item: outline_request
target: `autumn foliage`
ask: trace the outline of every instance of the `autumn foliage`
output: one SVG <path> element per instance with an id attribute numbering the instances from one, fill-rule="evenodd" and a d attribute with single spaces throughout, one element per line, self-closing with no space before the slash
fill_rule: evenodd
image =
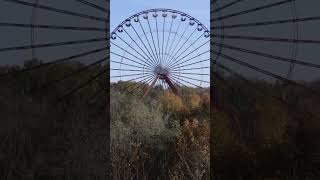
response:
<path id="1" fill-rule="evenodd" d="M 112 134 L 112 158 L 113 170 L 115 179 L 127 179 L 131 177 L 138 179 L 153 179 L 157 178 L 164 179 L 174 179 L 178 180 L 187 179 L 209 179 L 209 160 L 210 156 L 209 141 L 210 134 L 209 115 L 203 107 L 207 105 L 209 96 L 205 97 L 195 89 L 187 89 L 178 96 L 171 92 L 157 89 L 152 91 L 158 91 L 159 97 L 155 96 L 151 93 L 152 98 L 147 98 L 142 102 L 129 97 L 124 93 L 116 89 L 122 86 L 114 86 L 113 96 L 111 96 Z"/>
<path id="2" fill-rule="evenodd" d="M 171 112 L 182 112 L 186 110 L 186 106 L 185 105 L 180 97 L 171 92 L 165 92 L 161 98 L 160 100 L 163 106 L 164 110 L 164 111 Z"/>

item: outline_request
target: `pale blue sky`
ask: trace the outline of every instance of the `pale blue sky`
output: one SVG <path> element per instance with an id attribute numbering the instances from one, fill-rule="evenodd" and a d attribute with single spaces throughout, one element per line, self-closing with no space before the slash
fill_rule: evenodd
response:
<path id="1" fill-rule="evenodd" d="M 210 20 L 210 0 L 111 0 L 111 21 L 110 23 L 111 31 L 119 24 L 128 17 L 138 12 L 149 9 L 156 8 L 166 8 L 178 10 L 186 13 L 192 16 L 197 19 L 205 25 L 209 30 Z"/>

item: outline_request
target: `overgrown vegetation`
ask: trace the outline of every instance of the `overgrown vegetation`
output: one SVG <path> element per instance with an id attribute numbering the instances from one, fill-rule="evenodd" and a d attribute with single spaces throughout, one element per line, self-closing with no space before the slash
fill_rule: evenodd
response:
<path id="1" fill-rule="evenodd" d="M 188 88 L 182 89 L 182 97 L 179 97 L 170 92 L 155 88 L 152 93 L 148 98 L 142 100 L 139 98 L 121 91 L 119 83 L 111 86 L 111 141 L 113 173 L 114 179 L 183 179 L 209 179 L 209 160 L 210 156 L 209 141 L 209 101 L 208 91 L 199 94 L 196 89 Z"/>
<path id="2" fill-rule="evenodd" d="M 0 178 L 9 180 L 30 179 L 40 180 L 53 178 L 82 180 L 107 179 L 108 170 L 112 170 L 113 179 L 170 179 L 174 180 L 195 179 L 209 179 L 210 173 L 215 175 L 216 179 L 231 180 L 250 179 L 255 180 L 264 179 L 287 180 L 319 179 L 320 168 L 320 134 L 319 107 L 320 99 L 304 90 L 278 83 L 273 84 L 259 80 L 250 80 L 254 86 L 264 90 L 265 94 L 261 94 L 246 83 L 230 77 L 224 77 L 229 86 L 217 81 L 217 102 L 210 102 L 210 89 L 181 88 L 181 98 L 169 92 L 156 87 L 142 102 L 139 98 L 125 92 L 128 82 L 112 83 L 110 93 L 110 128 L 108 121 L 106 101 L 108 94 L 103 91 L 97 96 L 93 96 L 106 80 L 106 75 L 58 103 L 56 99 L 94 75 L 104 67 L 97 66 L 49 87 L 42 86 L 47 82 L 57 79 L 84 66 L 78 63 L 68 63 L 34 70 L 0 78 L 0 115 L 1 119 L 0 134 Z M 0 73 L 16 70 L 20 67 L 0 67 Z M 314 89 L 320 90 L 319 81 L 306 84 Z M 41 63 L 37 61 L 26 62 L 25 67 L 31 67 Z M 271 96 L 282 97 L 283 101 L 277 100 Z"/>

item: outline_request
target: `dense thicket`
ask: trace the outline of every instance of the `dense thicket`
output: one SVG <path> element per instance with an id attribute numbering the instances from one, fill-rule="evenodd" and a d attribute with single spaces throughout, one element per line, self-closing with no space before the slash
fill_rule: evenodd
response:
<path id="1" fill-rule="evenodd" d="M 186 88 L 181 88 L 181 98 L 172 93 L 156 87 L 147 98 L 142 100 L 140 98 L 122 91 L 127 84 L 121 82 L 111 86 L 111 140 L 113 175 L 115 179 L 156 179 L 156 177 L 160 179 L 208 179 L 210 174 L 209 167 L 210 150 L 209 147 L 209 115 L 210 101 L 209 90 L 204 90 L 200 93 L 196 89 Z"/>

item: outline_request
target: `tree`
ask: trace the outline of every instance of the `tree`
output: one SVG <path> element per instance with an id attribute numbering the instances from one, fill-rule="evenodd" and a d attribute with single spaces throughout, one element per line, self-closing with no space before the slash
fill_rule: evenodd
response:
<path id="1" fill-rule="evenodd" d="M 186 110 L 186 108 L 184 104 L 183 103 L 182 99 L 178 96 L 170 92 L 165 92 L 163 96 L 162 96 L 160 100 L 162 105 L 163 105 L 164 112 L 175 113 L 180 113 Z"/>
<path id="2" fill-rule="evenodd" d="M 209 157 L 210 151 L 209 146 L 210 128 L 208 121 L 204 121 L 200 122 L 196 119 L 190 120 L 185 120 L 180 134 L 177 139 L 176 146 L 175 144 L 176 161 L 171 170 L 171 174 L 170 175 L 171 179 L 191 179 L 195 180 L 202 179 L 210 179 L 209 174 Z"/>

